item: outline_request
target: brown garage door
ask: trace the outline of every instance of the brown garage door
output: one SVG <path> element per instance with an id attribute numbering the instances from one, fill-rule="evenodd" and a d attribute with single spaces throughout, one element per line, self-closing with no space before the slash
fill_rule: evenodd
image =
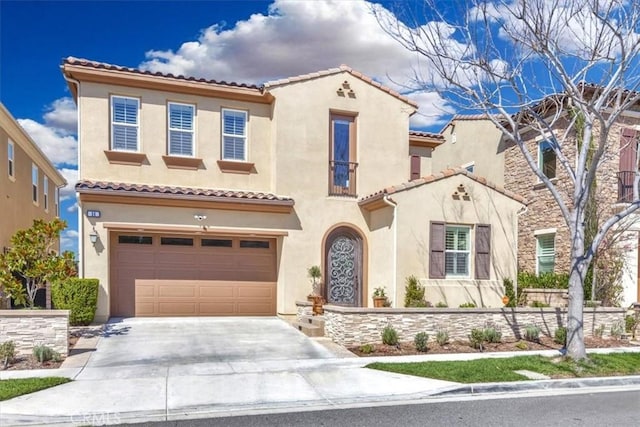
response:
<path id="1" fill-rule="evenodd" d="M 189 316 L 242 315 L 276 315 L 276 243 L 274 239 L 264 239 L 249 237 L 223 237 L 113 233 L 112 238 L 110 299 L 112 316 Z"/>

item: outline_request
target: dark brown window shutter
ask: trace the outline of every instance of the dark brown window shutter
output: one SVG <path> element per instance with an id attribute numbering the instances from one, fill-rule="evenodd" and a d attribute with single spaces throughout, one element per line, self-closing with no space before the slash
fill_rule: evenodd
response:
<path id="1" fill-rule="evenodd" d="M 491 225 L 477 224 L 475 232 L 476 236 L 475 245 L 475 279 L 486 280 L 490 279 L 491 251 Z"/>
<path id="2" fill-rule="evenodd" d="M 637 168 L 636 164 L 637 148 L 636 130 L 628 128 L 624 128 L 621 133 L 620 144 L 620 151 L 619 170 L 620 172 L 631 171 L 635 171 Z"/>
<path id="3" fill-rule="evenodd" d="M 414 155 L 411 156 L 410 176 L 410 180 L 414 180 L 420 178 L 421 174 L 421 160 L 420 156 Z"/>
<path id="4" fill-rule="evenodd" d="M 430 254 L 429 259 L 429 278 L 434 279 L 445 279 L 445 223 L 441 222 L 431 222 L 430 224 L 429 250 Z"/>

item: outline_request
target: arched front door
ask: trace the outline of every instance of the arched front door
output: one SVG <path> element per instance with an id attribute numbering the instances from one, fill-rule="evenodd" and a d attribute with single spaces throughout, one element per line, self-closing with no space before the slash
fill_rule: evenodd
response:
<path id="1" fill-rule="evenodd" d="M 362 237 L 354 230 L 348 227 L 339 227 L 331 232 L 325 242 L 325 297 L 328 303 L 346 306 L 362 306 Z"/>

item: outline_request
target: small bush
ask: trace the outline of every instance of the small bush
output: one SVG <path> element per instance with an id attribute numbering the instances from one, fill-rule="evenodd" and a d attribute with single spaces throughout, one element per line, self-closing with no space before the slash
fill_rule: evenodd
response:
<path id="1" fill-rule="evenodd" d="M 448 305 L 444 302 L 441 301 L 436 304 L 437 309 L 438 308 L 448 308 Z"/>
<path id="2" fill-rule="evenodd" d="M 419 284 L 418 279 L 412 275 L 406 278 L 405 293 L 405 307 L 426 307 L 427 305 L 424 297 L 425 293 L 425 288 Z"/>
<path id="3" fill-rule="evenodd" d="M 484 331 L 483 329 L 473 328 L 475 329 L 472 329 L 469 335 L 469 340 L 472 347 L 481 351 L 483 350 L 483 343 L 485 338 Z"/>
<path id="4" fill-rule="evenodd" d="M 15 357 L 16 353 L 15 348 L 15 343 L 12 341 L 7 341 L 0 344 L 0 363 L 2 363 L 2 369 L 6 369 L 11 362 L 12 362 Z"/>
<path id="5" fill-rule="evenodd" d="M 49 347 L 44 345 L 38 345 L 33 348 L 32 352 L 34 357 L 39 361 L 37 362 L 43 363 L 51 360 L 56 361 L 60 361 L 60 354 Z"/>
<path id="6" fill-rule="evenodd" d="M 69 321 L 71 325 L 89 325 L 94 319 L 97 306 L 99 283 L 98 279 L 69 278 L 61 282 L 53 284 L 51 288 L 51 295 L 53 303 L 56 309 L 70 310 L 70 314 Z"/>
<path id="7" fill-rule="evenodd" d="M 617 322 L 613 324 L 612 324 L 610 328 L 610 336 L 616 339 L 620 339 L 624 333 L 624 327 L 622 323 L 621 322 Z"/>
<path id="8" fill-rule="evenodd" d="M 449 342 L 449 335 L 447 331 L 445 330 L 438 330 L 436 334 L 436 342 L 441 346 L 447 345 Z"/>
<path id="9" fill-rule="evenodd" d="M 544 273 L 537 275 L 535 273 L 521 272 L 518 275 L 518 288 L 542 288 L 549 289 L 553 288 L 560 289 L 568 289 L 569 275 L 570 274 Z"/>
<path id="10" fill-rule="evenodd" d="M 500 343 L 501 341 L 501 332 L 495 328 L 493 327 L 486 327 L 483 332 L 484 336 L 484 340 L 489 343 Z"/>
<path id="11" fill-rule="evenodd" d="M 374 350 L 374 346 L 371 344 L 364 344 L 359 347 L 360 352 L 364 354 L 369 354 L 373 352 Z"/>
<path id="12" fill-rule="evenodd" d="M 540 340 L 540 334 L 541 330 L 538 326 L 534 325 L 527 325 L 525 328 L 524 333 L 525 331 L 524 336 L 525 340 L 532 342 L 539 342 Z"/>
<path id="13" fill-rule="evenodd" d="M 517 298 L 514 289 L 514 285 L 512 280 L 508 278 L 504 278 L 506 279 L 503 279 L 503 283 L 505 290 L 505 296 L 509 297 L 509 302 L 504 306 L 506 307 L 516 307 L 517 303 Z"/>
<path id="14" fill-rule="evenodd" d="M 625 318 L 625 329 L 627 333 L 631 334 L 634 339 L 636 335 L 636 330 L 640 322 L 640 317 L 636 314 L 634 315 L 627 315 Z"/>
<path id="15" fill-rule="evenodd" d="M 476 304 L 472 302 L 468 302 L 459 305 L 459 308 L 477 308 Z"/>
<path id="16" fill-rule="evenodd" d="M 522 341 L 518 341 L 515 345 L 515 347 L 521 350 L 528 350 L 529 347 L 528 346 L 526 342 Z"/>
<path id="17" fill-rule="evenodd" d="M 554 335 L 554 340 L 557 344 L 566 345 L 567 337 L 567 331 L 566 327 L 560 327 L 556 328 Z"/>
<path id="18" fill-rule="evenodd" d="M 397 331 L 390 325 L 387 325 L 384 329 L 382 333 L 382 342 L 387 345 L 391 345 L 394 346 L 398 345 L 399 339 Z"/>
<path id="19" fill-rule="evenodd" d="M 550 307 L 550 304 L 539 301 L 532 301 L 530 305 L 530 307 L 535 308 L 546 308 Z"/>
<path id="20" fill-rule="evenodd" d="M 425 332 L 420 332 L 415 336 L 414 340 L 414 344 L 417 351 L 422 352 L 426 352 L 427 350 L 427 344 L 429 337 L 427 333 Z"/>
<path id="21" fill-rule="evenodd" d="M 596 338 L 602 338 L 604 334 L 605 329 L 605 325 L 601 324 L 596 328 L 595 329 L 593 333 Z"/>

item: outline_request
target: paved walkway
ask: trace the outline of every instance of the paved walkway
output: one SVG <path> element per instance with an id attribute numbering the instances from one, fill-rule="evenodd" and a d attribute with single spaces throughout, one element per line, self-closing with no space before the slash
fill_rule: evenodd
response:
<path id="1" fill-rule="evenodd" d="M 239 332 L 234 341 L 231 329 L 238 319 L 210 323 L 196 319 L 183 321 L 182 328 L 173 328 L 170 321 L 154 318 L 155 324 L 139 319 L 129 319 L 107 327 L 105 336 L 80 340 L 75 350 L 89 350 L 68 358 L 62 369 L 53 370 L 1 372 L 0 378 L 43 376 L 68 376 L 76 381 L 0 403 L 0 425 L 54 424 L 58 423 L 72 425 L 170 420 L 209 416 L 272 411 L 315 409 L 421 399 L 444 393 L 474 391 L 456 383 L 401 375 L 361 368 L 374 361 L 461 360 L 480 357 L 510 357 L 509 353 L 405 356 L 401 357 L 369 358 L 339 357 L 317 342 L 308 338 L 279 319 L 258 319 L 254 334 Z M 188 331 L 205 336 L 192 342 Z M 93 344 L 97 344 L 97 351 L 90 351 Z"/>

